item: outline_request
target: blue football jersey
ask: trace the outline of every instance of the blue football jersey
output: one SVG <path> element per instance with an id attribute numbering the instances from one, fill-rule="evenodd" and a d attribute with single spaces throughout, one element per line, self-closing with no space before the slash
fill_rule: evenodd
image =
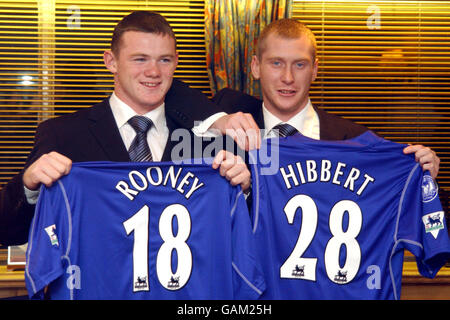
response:
<path id="1" fill-rule="evenodd" d="M 381 138 L 369 131 L 354 139 L 345 141 L 321 141 L 310 139 L 299 134 L 291 137 L 267 140 L 268 148 L 252 154 L 253 198 L 252 216 L 254 232 L 266 280 L 267 288 L 261 299 L 399 299 L 400 295 L 404 248 L 415 255 L 420 273 L 426 277 L 433 277 L 450 256 L 450 247 L 444 214 L 438 195 L 438 187 L 429 174 L 424 172 L 411 155 L 404 155 L 402 150 L 405 146 Z"/>
<path id="2" fill-rule="evenodd" d="M 49 286 L 48 295 L 50 299 L 256 299 L 264 289 L 264 279 L 255 258 L 255 250 L 250 217 L 246 203 L 240 187 L 234 187 L 208 164 L 178 165 L 171 163 L 129 163 L 87 162 L 73 164 L 70 174 L 62 178 L 50 188 L 42 187 L 29 237 L 26 271 L 26 285 L 31 298 L 42 298 L 45 287 Z"/>

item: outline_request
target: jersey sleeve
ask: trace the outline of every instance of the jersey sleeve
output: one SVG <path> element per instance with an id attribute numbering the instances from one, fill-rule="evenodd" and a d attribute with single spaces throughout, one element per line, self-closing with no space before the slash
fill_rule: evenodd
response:
<path id="1" fill-rule="evenodd" d="M 416 166 L 414 172 L 411 173 L 400 200 L 397 242 L 400 246 L 410 251 L 416 258 L 418 269 L 422 275 L 429 278 L 433 278 L 450 257 L 450 242 L 443 209 L 438 194 L 438 186 L 428 172 L 424 173 L 420 167 Z"/>
<path id="2" fill-rule="evenodd" d="M 62 259 L 65 251 L 65 237 L 64 233 L 68 231 L 66 202 L 61 188 L 62 184 L 59 182 L 50 188 L 42 186 L 34 217 L 30 230 L 27 251 L 27 258 L 25 274 L 26 285 L 30 299 L 42 299 L 44 296 L 44 290 L 46 286 L 63 274 L 63 263 Z"/>
<path id="3" fill-rule="evenodd" d="M 244 195 L 240 188 L 234 188 L 234 192 L 235 196 L 232 197 L 233 201 L 231 214 L 232 220 L 232 255 L 233 283 L 234 299 L 241 300 L 247 300 L 256 299 L 265 291 L 265 284 L 259 261 L 254 238 L 252 232 L 250 217 Z"/>

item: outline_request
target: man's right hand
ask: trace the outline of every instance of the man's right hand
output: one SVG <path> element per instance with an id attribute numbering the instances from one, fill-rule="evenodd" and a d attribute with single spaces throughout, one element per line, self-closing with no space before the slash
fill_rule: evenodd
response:
<path id="1" fill-rule="evenodd" d="M 49 187 L 57 180 L 70 172 L 72 165 L 72 161 L 65 156 L 54 151 L 43 155 L 26 169 L 23 175 L 23 183 L 25 187 L 31 190 L 37 190 L 40 186 L 41 182 L 48 187 Z"/>

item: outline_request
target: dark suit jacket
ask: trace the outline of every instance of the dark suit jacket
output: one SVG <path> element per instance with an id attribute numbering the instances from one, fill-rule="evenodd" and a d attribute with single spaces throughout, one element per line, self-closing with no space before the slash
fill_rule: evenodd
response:
<path id="1" fill-rule="evenodd" d="M 92 107 L 67 115 L 49 120 L 40 124 L 36 132 L 35 145 L 26 162 L 25 169 L 42 155 L 52 151 L 56 151 L 68 157 L 74 162 L 97 161 L 131 161 L 121 137 L 109 105 L 109 98 Z M 169 138 L 161 161 L 170 161 L 171 150 L 177 142 L 171 142 L 170 135 L 177 128 L 192 129 L 195 120 L 203 120 L 221 110 L 199 91 L 190 88 L 185 84 L 175 79 L 165 99 L 165 109 L 167 125 L 169 130 Z M 29 205 L 24 194 L 22 179 L 23 170 L 19 175 L 15 176 L 2 190 L 0 194 L 0 243 L 4 245 L 22 244 L 27 242 L 29 226 L 34 213 L 35 205 Z"/>
<path id="2" fill-rule="evenodd" d="M 239 111 L 251 114 L 258 126 L 262 129 L 264 128 L 264 121 L 262 107 L 262 101 L 254 97 L 244 93 L 226 88 L 221 90 L 211 99 L 222 108 L 226 113 L 234 113 Z M 324 110 L 314 107 L 319 117 L 320 125 L 320 140 L 344 140 L 353 138 L 368 130 L 367 128 L 351 121 L 326 112 Z"/>

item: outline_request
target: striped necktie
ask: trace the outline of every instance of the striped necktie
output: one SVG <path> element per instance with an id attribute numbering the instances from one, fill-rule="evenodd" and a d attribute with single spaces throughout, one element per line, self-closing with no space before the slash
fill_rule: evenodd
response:
<path id="1" fill-rule="evenodd" d="M 153 124 L 151 120 L 144 116 L 133 116 L 128 122 L 133 128 L 136 132 L 136 136 L 132 142 L 128 151 L 131 161 L 137 162 L 148 161 L 152 161 L 152 156 L 147 140 L 147 133 Z"/>
<path id="2" fill-rule="evenodd" d="M 282 124 L 279 124 L 272 128 L 274 129 L 271 130 L 278 130 L 278 133 L 279 137 L 285 137 L 293 135 L 299 132 L 298 131 L 298 130 L 292 126 L 286 123 Z"/>

